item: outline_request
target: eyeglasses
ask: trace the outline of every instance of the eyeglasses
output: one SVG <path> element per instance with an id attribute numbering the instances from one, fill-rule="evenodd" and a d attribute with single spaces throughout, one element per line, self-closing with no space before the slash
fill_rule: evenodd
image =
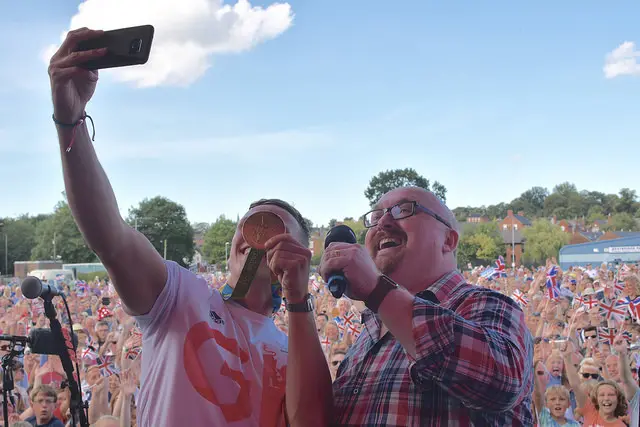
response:
<path id="1" fill-rule="evenodd" d="M 388 208 L 379 209 L 375 209 L 365 214 L 363 220 L 365 228 L 370 228 L 376 226 L 381 218 L 388 212 L 389 212 L 394 220 L 404 219 L 412 216 L 417 213 L 416 208 L 430 216 L 445 225 L 447 228 L 452 229 L 451 224 L 445 219 L 436 213 L 414 201 L 408 201 L 402 202 Z"/>
<path id="2" fill-rule="evenodd" d="M 583 373 L 581 374 L 584 379 L 592 378 L 593 379 L 597 379 L 599 378 L 599 374 L 595 373 Z"/>
<path id="3" fill-rule="evenodd" d="M 542 342 L 549 343 L 550 341 L 550 339 L 548 338 L 536 337 L 534 340 L 534 344 L 536 345 L 541 343 Z"/>

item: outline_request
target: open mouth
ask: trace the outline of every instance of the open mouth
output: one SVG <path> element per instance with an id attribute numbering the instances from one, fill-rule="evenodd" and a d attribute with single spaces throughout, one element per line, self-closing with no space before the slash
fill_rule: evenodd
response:
<path id="1" fill-rule="evenodd" d="M 611 402 L 603 402 L 602 405 L 602 407 L 607 409 L 611 409 L 613 405 Z"/>
<path id="2" fill-rule="evenodd" d="M 381 251 L 392 248 L 399 247 L 402 243 L 401 239 L 397 238 L 389 237 L 381 239 L 378 243 L 378 250 Z"/>

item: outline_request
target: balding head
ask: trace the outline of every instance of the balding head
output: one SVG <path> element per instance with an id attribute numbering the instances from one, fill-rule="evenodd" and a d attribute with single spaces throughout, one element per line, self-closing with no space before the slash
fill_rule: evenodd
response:
<path id="1" fill-rule="evenodd" d="M 378 211 L 379 222 L 368 230 L 365 244 L 379 269 L 405 287 L 415 293 L 425 289 L 443 275 L 456 268 L 455 252 L 458 240 L 457 222 L 452 212 L 434 194 L 419 187 L 403 187 L 392 190 L 381 197 L 373 209 L 388 209 L 396 205 L 402 204 L 401 214 L 411 216 L 401 219 L 394 219 L 390 213 L 380 216 Z M 415 202 L 414 215 L 409 215 Z M 387 243 L 390 239 L 394 243 Z"/>

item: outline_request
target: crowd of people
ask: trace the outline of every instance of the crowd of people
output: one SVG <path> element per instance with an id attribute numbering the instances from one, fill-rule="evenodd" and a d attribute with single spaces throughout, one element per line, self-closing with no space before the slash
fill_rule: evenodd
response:
<path id="1" fill-rule="evenodd" d="M 145 236 L 124 222 L 109 180 L 98 159 L 87 126 L 86 107 L 96 88 L 99 73 L 82 67 L 85 62 L 107 55 L 107 48 L 76 52 L 77 44 L 102 36 L 104 32 L 83 28 L 69 32 L 49 64 L 55 122 L 69 206 L 86 243 L 106 267 L 114 286 L 104 281 L 59 283 L 68 296 L 72 328 L 79 337 L 80 380 L 84 397 L 89 400 L 89 422 L 99 427 L 138 425 L 146 426 L 379 426 L 531 426 L 582 425 L 588 427 L 638 425 L 638 314 L 640 295 L 637 266 L 590 266 L 562 271 L 553 258 L 538 269 L 506 269 L 500 259 L 495 267 L 458 272 L 456 257 L 460 232 L 455 216 L 435 194 L 418 187 L 402 187 L 386 192 L 363 218 L 367 232 L 364 245 L 335 241 L 328 245 L 316 270 L 311 269 L 310 233 L 303 215 L 291 204 L 279 199 L 262 199 L 252 204 L 239 222 L 228 252 L 228 276 L 207 280 L 161 257 Z M 59 358 L 25 353 L 13 367 L 16 385 L 10 400 L 11 424 L 58 427 L 69 421 L 69 389 Z M 17 283 L 3 288 L 1 332 L 19 335 L 46 324 L 42 306 L 21 296 Z M 333 298 L 323 282 L 339 271 L 349 282 L 342 299 Z"/>
<path id="2" fill-rule="evenodd" d="M 550 261 L 546 267 L 535 269 L 473 269 L 463 273 L 468 282 L 508 295 L 522 307 L 529 330 L 534 338 L 534 362 L 535 380 L 532 398 L 538 426 L 568 425 L 637 426 L 638 408 L 638 369 L 640 365 L 640 277 L 636 266 L 570 268 L 564 272 Z M 89 402 L 89 422 L 98 427 L 135 426 L 142 350 L 142 335 L 133 317 L 126 314 L 114 289 L 106 280 L 97 279 L 93 281 L 55 282 L 67 295 L 74 333 L 78 336 L 78 357 L 83 398 Z M 70 395 L 60 360 L 57 356 L 32 354 L 28 349 L 13 364 L 15 387 L 9 403 L 10 426 L 62 425 L 70 420 Z M 314 296 L 316 326 L 332 379 L 335 380 L 338 369 L 352 345 L 363 331 L 360 314 L 366 309 L 363 304 L 345 297 L 337 299 L 331 295 L 320 275 L 314 272 L 309 278 L 309 290 Z M 0 299 L 0 334 L 27 335 L 31 329 L 49 327 L 41 301 L 22 297 L 18 279 L 3 287 Z M 289 316 L 283 304 L 273 315 L 274 324 L 285 334 L 289 332 Z M 225 283 L 225 275 L 203 275 L 211 292 L 218 292 Z M 0 346 L 0 354 L 7 355 L 12 343 L 4 341 Z M 58 312 L 65 325 L 69 321 L 60 302 Z"/>

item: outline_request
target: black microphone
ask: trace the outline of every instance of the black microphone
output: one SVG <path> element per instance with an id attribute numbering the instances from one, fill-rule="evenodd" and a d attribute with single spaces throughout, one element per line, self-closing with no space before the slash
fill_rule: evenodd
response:
<path id="1" fill-rule="evenodd" d="M 353 230 L 349 227 L 345 225 L 338 225 L 329 230 L 325 239 L 324 245 L 325 251 L 330 243 L 339 242 L 354 244 L 357 243 L 357 238 Z M 332 295 L 336 298 L 341 298 L 348 285 L 348 281 L 342 272 L 331 273 L 327 282 L 327 285 Z"/>
<path id="2" fill-rule="evenodd" d="M 29 299 L 35 299 L 39 297 L 45 298 L 48 297 L 59 296 L 63 294 L 55 287 L 48 284 L 44 284 L 37 278 L 33 276 L 27 276 L 23 281 L 21 285 L 22 294 Z"/>
<path id="3" fill-rule="evenodd" d="M 32 353 L 36 354 L 59 355 L 60 351 L 66 351 L 65 343 L 60 343 L 54 336 L 50 329 L 42 328 L 38 328 L 36 329 L 32 329 L 28 337 L 26 336 L 0 335 L 0 341 L 10 341 L 22 346 L 28 345 Z M 77 348 L 78 339 L 76 334 L 72 333 L 74 345 Z"/>

